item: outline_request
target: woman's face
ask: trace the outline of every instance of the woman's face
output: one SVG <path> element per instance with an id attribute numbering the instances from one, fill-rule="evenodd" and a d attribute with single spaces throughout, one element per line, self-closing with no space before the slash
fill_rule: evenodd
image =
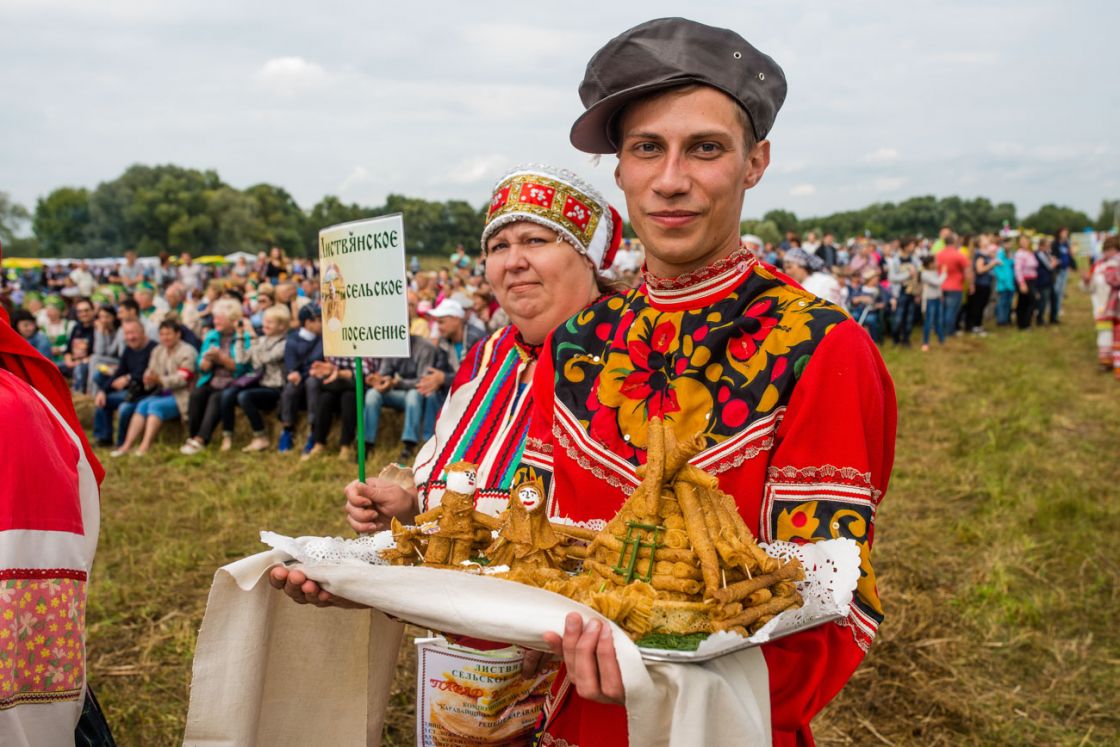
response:
<path id="1" fill-rule="evenodd" d="M 545 334 L 588 304 L 594 297 L 597 290 L 593 271 L 588 260 L 550 229 L 525 221 L 507 225 L 492 236 L 487 243 L 486 276 L 501 306 L 529 340 L 528 327 L 543 327 Z"/>
<path id="2" fill-rule="evenodd" d="M 61 318 L 61 312 L 56 306 L 52 305 L 48 305 L 46 308 L 46 315 L 49 320 L 53 323 L 58 322 Z"/>
<path id="3" fill-rule="evenodd" d="M 161 326 L 159 330 L 159 341 L 166 348 L 171 349 L 175 347 L 181 338 L 181 333 L 175 330 Z"/>
<path id="4" fill-rule="evenodd" d="M 111 328 L 115 320 L 113 313 L 105 309 L 100 309 L 97 313 L 97 322 L 100 324 L 102 328 L 107 329 Z"/>
<path id="5" fill-rule="evenodd" d="M 215 313 L 213 317 L 213 322 L 215 330 L 219 332 L 219 334 L 225 334 L 231 332 L 234 327 L 232 320 L 227 316 L 225 314 Z"/>
<path id="6" fill-rule="evenodd" d="M 265 335 L 270 336 L 276 335 L 283 331 L 282 326 L 278 319 L 272 316 L 264 316 L 262 320 L 262 328 Z"/>

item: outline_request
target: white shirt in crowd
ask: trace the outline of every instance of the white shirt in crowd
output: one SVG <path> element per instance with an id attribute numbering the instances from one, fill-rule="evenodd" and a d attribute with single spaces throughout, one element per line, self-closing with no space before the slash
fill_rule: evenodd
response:
<path id="1" fill-rule="evenodd" d="M 834 304 L 843 305 L 843 295 L 838 280 L 830 274 L 819 272 L 812 272 L 801 285 L 808 292 Z"/>

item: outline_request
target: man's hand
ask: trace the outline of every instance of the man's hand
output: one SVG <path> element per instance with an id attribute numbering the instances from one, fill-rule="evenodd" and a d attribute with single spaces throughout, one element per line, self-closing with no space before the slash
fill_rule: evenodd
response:
<path id="1" fill-rule="evenodd" d="M 371 478 L 364 483 L 355 480 L 345 487 L 347 521 L 357 533 L 366 533 L 390 529 L 391 518 L 396 518 L 403 523 L 409 524 L 414 520 L 417 513 L 417 494 L 407 491 L 395 482 L 380 478 Z"/>
<path id="2" fill-rule="evenodd" d="M 373 383 L 373 388 L 382 393 L 389 391 L 393 385 L 393 380 L 391 377 L 378 375 L 378 379 Z"/>
<path id="3" fill-rule="evenodd" d="M 301 374 L 297 371 L 292 371 L 287 374 L 287 381 L 294 385 L 298 385 L 301 381 Z"/>
<path id="4" fill-rule="evenodd" d="M 428 371 L 419 381 L 416 386 L 416 390 L 423 396 L 428 396 L 439 390 L 443 385 L 446 380 L 446 376 L 444 372 L 438 369 L 429 367 Z"/>
<path id="5" fill-rule="evenodd" d="M 270 571 L 269 582 L 275 588 L 283 591 L 296 602 L 302 604 L 312 604 L 318 607 L 325 607 L 332 606 L 344 608 L 357 609 L 367 608 L 367 606 L 336 596 L 322 589 L 315 581 L 308 579 L 304 573 L 297 569 L 290 569 L 284 566 L 277 566 Z"/>
<path id="6" fill-rule="evenodd" d="M 625 696 L 621 673 L 616 656 L 610 627 L 593 618 L 585 624 L 581 615 L 573 612 L 566 617 L 563 637 L 555 633 L 544 633 L 544 641 L 556 656 L 563 658 L 568 675 L 580 696 L 586 699 L 604 703 L 623 704 Z"/>
<path id="7" fill-rule="evenodd" d="M 554 658 L 552 654 L 547 653 L 530 649 L 525 649 L 523 657 L 521 674 L 524 679 L 532 679 L 539 673 L 545 661 Z"/>
<path id="8" fill-rule="evenodd" d="M 143 376 L 143 384 L 147 387 L 154 387 L 160 384 L 160 377 L 155 373 L 150 371 L 146 371 Z"/>
<path id="9" fill-rule="evenodd" d="M 96 408 L 104 408 L 107 403 L 107 397 L 104 391 L 99 390 L 95 395 L 94 403 Z"/>
<path id="10" fill-rule="evenodd" d="M 125 389 L 128 385 L 130 381 L 130 377 L 127 375 L 123 375 L 116 378 L 110 383 L 112 388 L 119 391 Z"/>

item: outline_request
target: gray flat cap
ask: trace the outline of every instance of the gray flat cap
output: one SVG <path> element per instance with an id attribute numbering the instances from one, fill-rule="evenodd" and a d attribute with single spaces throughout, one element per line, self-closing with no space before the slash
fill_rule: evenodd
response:
<path id="1" fill-rule="evenodd" d="M 593 56 L 588 65 L 578 92 L 587 111 L 573 124 L 570 140 L 577 149 L 591 153 L 614 153 L 618 149 L 614 140 L 617 114 L 629 103 L 653 92 L 691 84 L 708 85 L 726 93 L 747 110 L 756 138 L 760 140 L 766 137 L 786 96 L 787 86 L 783 71 L 774 60 L 754 47 L 734 31 L 709 26 L 682 18 L 663 18 L 644 23 L 626 31 L 609 42 Z"/>

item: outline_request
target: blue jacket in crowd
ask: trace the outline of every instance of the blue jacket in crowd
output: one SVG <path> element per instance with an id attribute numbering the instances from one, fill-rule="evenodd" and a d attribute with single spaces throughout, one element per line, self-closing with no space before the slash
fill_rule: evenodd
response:
<path id="1" fill-rule="evenodd" d="M 302 330 L 293 330 L 288 333 L 285 345 L 284 360 L 285 372 L 298 371 L 302 380 L 308 377 L 311 363 L 323 359 L 323 345 L 321 336 L 316 336 L 310 341 L 301 334 Z"/>

